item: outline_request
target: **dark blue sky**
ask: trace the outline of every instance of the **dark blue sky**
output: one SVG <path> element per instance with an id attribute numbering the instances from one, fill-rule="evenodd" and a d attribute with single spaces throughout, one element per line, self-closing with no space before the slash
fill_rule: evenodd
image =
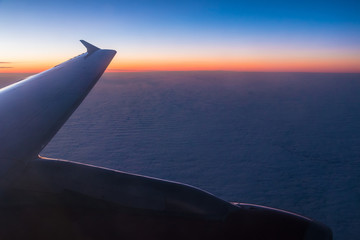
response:
<path id="1" fill-rule="evenodd" d="M 182 1 L 120 1 L 116 0 L 94 1 L 79 0 L 49 1 L 0 0 L 0 26 L 2 30 L 0 49 L 3 58 L 0 62 L 19 61 L 25 62 L 37 57 L 39 62 L 44 59 L 51 64 L 82 51 L 82 46 L 74 42 L 83 38 L 101 46 L 118 49 L 121 53 L 116 58 L 112 66 L 119 69 L 121 65 L 129 69 L 160 69 L 165 62 L 173 63 L 165 69 L 172 69 L 180 64 L 184 64 L 184 70 L 196 65 L 195 69 L 256 70 L 255 63 L 270 64 L 273 59 L 278 62 L 277 66 L 262 69 L 284 70 L 293 68 L 300 70 L 332 69 L 340 65 L 338 71 L 360 71 L 360 38 L 360 1 Z M 280 67 L 283 62 L 291 62 L 291 66 Z M 250 68 L 243 67 L 247 62 L 252 64 Z M 149 66 L 150 62 L 158 64 Z M 310 66 L 307 62 L 316 64 Z M 28 44 L 34 47 L 29 48 Z"/>

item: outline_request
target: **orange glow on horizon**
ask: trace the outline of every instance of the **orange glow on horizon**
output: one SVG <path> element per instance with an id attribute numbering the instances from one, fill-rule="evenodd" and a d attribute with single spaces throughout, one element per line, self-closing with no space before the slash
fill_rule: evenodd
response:
<path id="1" fill-rule="evenodd" d="M 353 59 L 315 59 L 311 60 L 307 59 L 254 59 L 240 59 L 242 60 L 228 59 L 221 60 L 213 59 L 183 60 L 174 59 L 168 60 L 150 60 L 152 59 L 140 60 L 114 59 L 107 69 L 106 72 L 135 72 L 158 71 L 239 71 L 262 72 L 319 72 L 360 73 L 360 64 L 359 60 L 355 58 Z M 4 65 L 0 65 L 0 73 L 37 73 L 51 68 L 58 64 L 57 62 L 36 62 L 28 63 L 16 63 Z"/>
<path id="2" fill-rule="evenodd" d="M 315 60 L 309 61 L 308 59 L 290 60 L 277 59 L 273 60 L 263 59 L 246 59 L 242 60 L 228 60 L 218 61 L 214 60 L 182 61 L 138 61 L 134 60 L 130 61 L 115 61 L 108 67 L 107 72 L 134 72 L 157 71 L 240 71 L 263 72 L 343 72 L 360 73 L 360 62 L 356 59 L 341 59 L 337 61 L 331 59 L 327 60 Z"/>
<path id="3" fill-rule="evenodd" d="M 47 62 L 39 62 L 35 61 L 33 62 L 15 62 L 7 64 L 7 66 L 0 65 L 0 67 L 7 67 L 5 68 L 0 68 L 0 73 L 38 73 L 44 71 L 53 67 L 57 65 L 57 63 Z"/>

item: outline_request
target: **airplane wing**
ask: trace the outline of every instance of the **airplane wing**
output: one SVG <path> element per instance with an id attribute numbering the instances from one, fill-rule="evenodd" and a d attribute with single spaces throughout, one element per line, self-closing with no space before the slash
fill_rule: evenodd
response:
<path id="1" fill-rule="evenodd" d="M 0 147 L 2 169 L 0 173 L 0 178 L 5 179 L 12 176 L 26 165 L 27 161 L 37 158 L 38 154 L 42 150 L 80 104 L 101 76 L 116 53 L 114 50 L 101 50 L 94 46 L 84 41 L 81 42 L 87 47 L 88 52 L 71 59 L 48 70 L 11 85 L 0 90 L 0 130 L 1 134 L 0 139 L 1 144 Z"/>
<path id="2" fill-rule="evenodd" d="M 0 165 L 0 239 L 27 239 L 31 238 L 42 239 L 287 239 L 332 239 L 331 230 L 319 223 L 301 216 L 283 211 L 255 205 L 229 203 L 197 188 L 182 184 L 63 160 L 50 159 L 39 157 L 39 153 L 57 132 L 83 100 L 101 76 L 117 51 L 100 49 L 82 40 L 87 52 L 58 65 L 51 69 L 4 88 L 0 90 Z"/>

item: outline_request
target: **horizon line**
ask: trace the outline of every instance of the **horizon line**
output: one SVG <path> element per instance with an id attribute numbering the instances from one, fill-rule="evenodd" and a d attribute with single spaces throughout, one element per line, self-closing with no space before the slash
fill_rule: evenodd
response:
<path id="1" fill-rule="evenodd" d="M 170 72 L 228 72 L 249 73 L 318 73 L 345 74 L 360 74 L 360 71 L 332 71 L 334 72 L 328 71 L 257 71 L 235 70 L 118 70 L 110 69 L 103 72 L 106 73 L 139 73 Z M 1 72 L 1 70 L 0 69 L 0 74 L 37 74 L 42 72 L 44 71 L 31 71 L 21 72 L 23 71 L 15 72 Z"/>

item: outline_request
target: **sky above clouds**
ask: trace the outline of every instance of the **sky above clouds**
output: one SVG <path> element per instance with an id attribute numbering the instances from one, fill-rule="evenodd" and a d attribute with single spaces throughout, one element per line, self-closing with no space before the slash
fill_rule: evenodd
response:
<path id="1" fill-rule="evenodd" d="M 189 1 L 90 1 L 78 0 L 50 1 L 0 0 L 0 72 L 35 72 L 44 70 L 83 52 L 84 48 L 77 40 L 84 39 L 102 48 L 116 49 L 118 53 L 108 71 L 198 70 L 272 71 L 349 72 L 360 72 L 360 6 L 360 2 L 356 1 Z"/>

